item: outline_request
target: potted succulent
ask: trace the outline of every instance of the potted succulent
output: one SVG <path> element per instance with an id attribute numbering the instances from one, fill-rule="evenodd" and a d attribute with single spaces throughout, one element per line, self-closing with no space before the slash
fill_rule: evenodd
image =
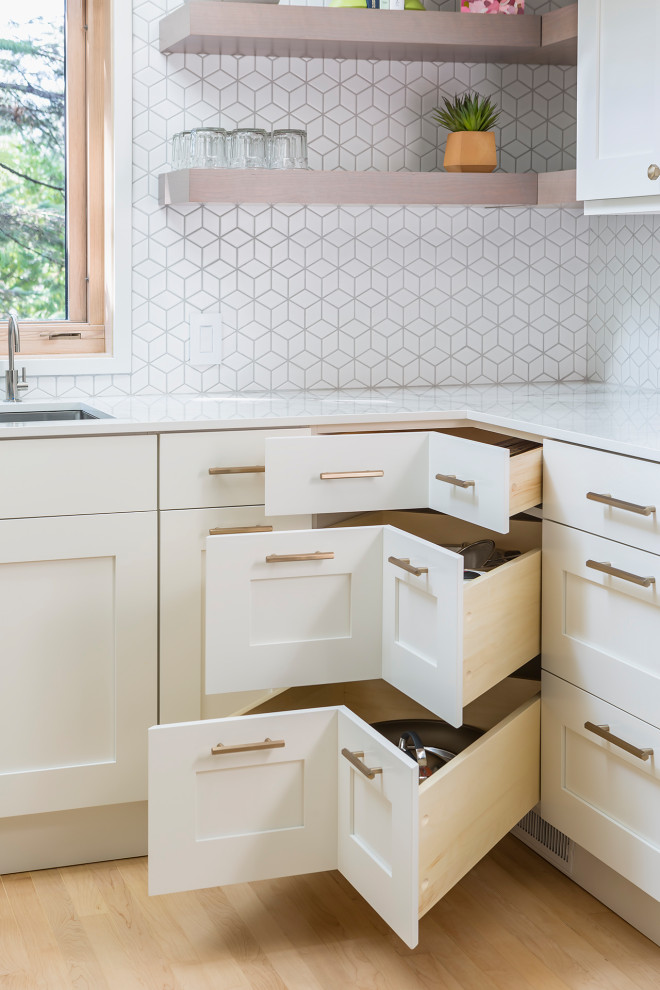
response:
<path id="1" fill-rule="evenodd" d="M 500 113 L 489 97 L 483 97 L 476 93 L 467 93 L 453 98 L 444 98 L 442 107 L 436 107 L 432 113 L 436 123 L 445 127 L 451 132 L 448 136 L 444 160 L 444 170 L 451 172 L 492 172 L 497 164 L 495 136 L 491 129 L 497 120 Z"/>

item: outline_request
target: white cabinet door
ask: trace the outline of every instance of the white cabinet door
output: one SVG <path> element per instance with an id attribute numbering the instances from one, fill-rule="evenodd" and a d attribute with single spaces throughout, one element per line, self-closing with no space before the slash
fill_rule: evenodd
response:
<path id="1" fill-rule="evenodd" d="M 209 532 L 253 527 L 288 529 L 311 525 L 311 517 L 265 517 L 262 505 L 230 508 L 169 510 L 160 513 L 160 721 L 165 723 L 231 715 L 259 701 L 255 692 L 235 694 L 207 694 L 204 689 L 205 639 L 206 542 Z"/>
<path id="2" fill-rule="evenodd" d="M 338 711 L 339 778 L 338 783 L 338 869 L 408 946 L 414 949 L 418 940 L 418 799 L 419 777 L 416 764 L 345 707 Z"/>
<path id="3" fill-rule="evenodd" d="M 657 67 L 660 56 L 660 4 L 653 0 L 581 0 L 578 6 L 578 101 L 577 198 L 581 200 L 608 200 L 626 198 L 614 212 L 646 212 L 660 209 L 660 180 L 651 181 L 648 174 L 649 165 L 660 165 L 660 90 Z M 585 212 L 609 212 L 596 208 L 591 211 L 585 201 Z"/>
<path id="4" fill-rule="evenodd" d="M 266 439 L 266 484 L 265 505 L 268 514 L 356 512 L 361 511 L 423 507 L 427 505 L 428 433 L 395 433 L 340 435 Z"/>
<path id="5" fill-rule="evenodd" d="M 432 432 L 429 436 L 429 483 L 428 506 L 433 509 L 498 532 L 505 533 L 509 532 L 510 455 L 508 449 Z"/>
<path id="6" fill-rule="evenodd" d="M 383 527 L 383 644 L 382 677 L 401 691 L 454 725 L 462 724 L 463 690 L 463 557 L 392 527 Z"/>
<path id="7" fill-rule="evenodd" d="M 348 529 L 292 531 L 207 538 L 206 632 L 206 693 L 212 693 L 377 678 L 381 669 L 382 527 Z"/>
<path id="8" fill-rule="evenodd" d="M 337 863 L 337 708 L 328 708 L 153 727 L 149 733 L 149 893 L 156 894 L 333 869 Z"/>
<path id="9" fill-rule="evenodd" d="M 14 816 L 144 800 L 146 796 L 146 730 L 156 718 L 157 536 L 156 512 L 72 517 L 20 519 L 0 523 L 0 627 L 2 631 L 0 714 L 0 816 Z"/>
<path id="10" fill-rule="evenodd" d="M 602 698 L 614 699 L 620 707 L 660 728 L 660 556 L 546 521 L 543 538 L 543 668 Z"/>

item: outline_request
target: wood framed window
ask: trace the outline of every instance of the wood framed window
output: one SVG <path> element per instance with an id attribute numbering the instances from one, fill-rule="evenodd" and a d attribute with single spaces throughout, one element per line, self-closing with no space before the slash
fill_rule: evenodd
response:
<path id="1" fill-rule="evenodd" d="M 25 357 L 101 356 L 112 354 L 109 269 L 112 257 L 113 216 L 112 151 L 112 105 L 111 0 L 67 0 L 61 5 L 64 24 L 64 104 L 65 108 L 64 143 L 66 159 L 65 178 L 65 246 L 66 262 L 64 311 L 52 317 L 31 318 L 27 301 L 18 291 L 12 304 L 18 313 L 21 331 L 21 355 Z M 0 356 L 7 354 L 7 339 L 0 329 Z M 39 365 L 36 361 L 29 370 L 39 373 Z"/>

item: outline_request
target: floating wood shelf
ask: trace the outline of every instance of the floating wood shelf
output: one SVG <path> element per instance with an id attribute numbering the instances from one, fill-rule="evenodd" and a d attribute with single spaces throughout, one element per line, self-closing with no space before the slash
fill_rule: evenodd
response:
<path id="1" fill-rule="evenodd" d="M 191 0 L 160 20 L 160 51 L 167 53 L 197 53 L 305 57 L 545 64 L 577 64 L 577 4 L 543 15 L 503 16 L 481 16 L 450 12 L 384 11 Z"/>
<path id="2" fill-rule="evenodd" d="M 542 174 L 531 173 L 451 174 L 440 172 L 376 172 L 277 170 L 190 169 L 164 173 L 159 176 L 159 201 L 161 205 L 214 202 L 222 203 L 406 205 L 543 206 L 576 206 L 576 174 L 574 170 Z"/>

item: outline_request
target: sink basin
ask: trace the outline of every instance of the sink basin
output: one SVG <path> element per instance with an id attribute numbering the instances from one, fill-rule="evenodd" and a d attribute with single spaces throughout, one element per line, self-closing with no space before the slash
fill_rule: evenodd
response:
<path id="1" fill-rule="evenodd" d="M 82 407 L 60 408 L 45 408 L 25 407 L 13 404 L 10 409 L 0 407 L 0 424 L 47 422 L 62 421 L 73 421 L 94 420 L 110 418 L 108 415 L 97 410 Z"/>

